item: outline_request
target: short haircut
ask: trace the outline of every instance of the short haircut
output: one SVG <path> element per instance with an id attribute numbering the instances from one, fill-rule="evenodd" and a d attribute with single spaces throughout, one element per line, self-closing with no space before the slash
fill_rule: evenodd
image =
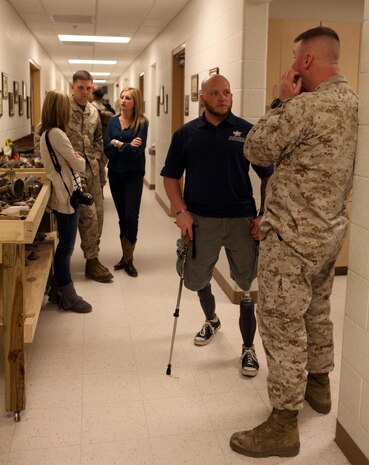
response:
<path id="1" fill-rule="evenodd" d="M 41 120 L 41 125 L 40 134 L 42 134 L 45 130 L 53 128 L 59 128 L 65 132 L 67 126 L 70 120 L 71 114 L 71 105 L 69 96 L 60 90 L 52 90 L 48 91 L 45 97 L 42 109 Z"/>
<path id="2" fill-rule="evenodd" d="M 77 70 L 73 75 L 73 83 L 74 83 L 78 80 L 89 81 L 93 81 L 92 75 L 87 71 L 83 70 Z"/>
<path id="3" fill-rule="evenodd" d="M 99 100 L 103 98 L 104 94 L 102 90 L 99 88 L 98 88 L 93 91 L 93 95 Z"/>
<path id="4" fill-rule="evenodd" d="M 300 34 L 295 38 L 294 42 L 296 43 L 300 41 L 308 41 L 311 39 L 318 37 L 325 37 L 333 39 L 340 43 L 340 40 L 338 34 L 332 29 L 328 27 L 323 26 L 319 26 L 314 28 L 313 28 L 306 31 Z"/>
<path id="5" fill-rule="evenodd" d="M 203 93 L 209 83 L 210 82 L 214 80 L 221 79 L 226 80 L 229 85 L 230 88 L 230 84 L 227 78 L 220 74 L 214 74 L 206 77 L 204 79 L 201 84 L 201 92 Z"/>

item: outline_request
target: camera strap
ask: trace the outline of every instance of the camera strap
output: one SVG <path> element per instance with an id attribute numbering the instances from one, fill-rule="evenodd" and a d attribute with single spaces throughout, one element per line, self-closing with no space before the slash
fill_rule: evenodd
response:
<path id="1" fill-rule="evenodd" d="M 61 173 L 61 166 L 57 158 L 49 139 L 48 135 L 49 129 L 48 129 L 45 134 L 45 139 L 50 156 L 51 159 L 55 169 L 59 174 L 61 178 L 65 188 L 69 196 L 70 197 L 72 196 L 71 195 L 68 188 L 65 183 L 65 182 Z"/>

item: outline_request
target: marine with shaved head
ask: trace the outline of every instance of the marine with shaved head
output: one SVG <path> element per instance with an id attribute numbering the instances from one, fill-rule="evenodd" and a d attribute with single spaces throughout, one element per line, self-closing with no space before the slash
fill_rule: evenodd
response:
<path id="1" fill-rule="evenodd" d="M 352 186 L 358 124 L 358 99 L 339 69 L 340 41 L 336 31 L 320 25 L 301 34 L 295 40 L 293 66 L 282 75 L 280 86 L 280 97 L 272 102 L 271 111 L 264 115 L 248 134 L 244 148 L 245 158 L 264 167 L 274 162 L 276 169 L 268 185 L 265 212 L 260 227 L 260 251 L 258 273 L 259 292 L 257 318 L 269 369 L 267 381 L 270 402 L 273 409 L 268 419 L 255 429 L 233 433 L 230 442 L 232 450 L 251 457 L 294 456 L 298 454 L 300 446 L 297 417 L 305 399 L 316 412 L 323 414 L 329 413 L 331 406 L 329 374 L 334 368 L 333 339 L 333 325 L 330 319 L 330 300 L 335 270 L 335 262 L 343 243 L 349 223 L 346 205 Z"/>

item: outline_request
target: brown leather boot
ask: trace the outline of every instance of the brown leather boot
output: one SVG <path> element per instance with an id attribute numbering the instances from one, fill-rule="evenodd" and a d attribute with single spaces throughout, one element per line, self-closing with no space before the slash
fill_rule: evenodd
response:
<path id="1" fill-rule="evenodd" d="M 306 389 L 305 394 L 305 398 L 309 404 L 313 409 L 319 413 L 326 414 L 330 413 L 331 407 L 331 397 L 329 376 L 328 373 L 316 374 L 308 373 Z"/>
<path id="2" fill-rule="evenodd" d="M 124 269 L 125 264 L 124 259 L 124 248 L 125 238 L 120 238 L 121 245 L 123 254 L 122 257 L 119 262 L 117 262 L 114 266 L 114 270 L 119 270 Z"/>
<path id="3" fill-rule="evenodd" d="M 138 275 L 137 269 L 133 266 L 133 254 L 135 247 L 136 243 L 132 244 L 128 239 L 124 238 L 121 240 L 123 252 L 123 256 L 121 260 L 114 267 L 115 270 L 121 269 L 125 270 L 129 276 L 133 277 L 137 277 Z"/>
<path id="4" fill-rule="evenodd" d="M 132 260 L 128 261 L 130 262 L 124 264 L 124 269 L 128 275 L 132 277 L 136 277 L 138 276 L 138 272 L 136 268 L 134 266 Z"/>
<path id="5" fill-rule="evenodd" d="M 252 430 L 238 432 L 233 434 L 230 439 L 230 446 L 234 451 L 247 456 L 259 458 L 273 456 L 288 457 L 292 457 L 298 454 L 300 447 L 298 426 L 297 419 L 298 411 L 282 410 L 278 410 L 274 408 L 268 419 L 263 423 Z"/>
<path id="6" fill-rule="evenodd" d="M 103 266 L 99 261 L 97 257 L 95 258 L 86 260 L 85 276 L 98 282 L 108 282 L 112 280 L 113 276 L 106 267 Z"/>

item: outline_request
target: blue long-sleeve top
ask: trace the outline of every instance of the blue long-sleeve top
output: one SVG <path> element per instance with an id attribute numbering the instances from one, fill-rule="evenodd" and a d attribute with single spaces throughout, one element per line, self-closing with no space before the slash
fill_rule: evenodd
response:
<path id="1" fill-rule="evenodd" d="M 147 140 L 148 124 L 147 120 L 136 133 L 132 128 L 123 129 L 122 131 L 119 120 L 119 115 L 118 115 L 110 119 L 104 138 L 104 151 L 109 161 L 108 164 L 108 169 L 113 171 L 122 173 L 127 172 L 138 172 L 144 175 L 145 171 L 145 149 Z M 129 143 L 137 137 L 140 137 L 142 141 L 142 145 L 138 147 L 133 146 Z M 112 138 L 124 143 L 120 149 L 114 147 L 111 143 Z"/>

